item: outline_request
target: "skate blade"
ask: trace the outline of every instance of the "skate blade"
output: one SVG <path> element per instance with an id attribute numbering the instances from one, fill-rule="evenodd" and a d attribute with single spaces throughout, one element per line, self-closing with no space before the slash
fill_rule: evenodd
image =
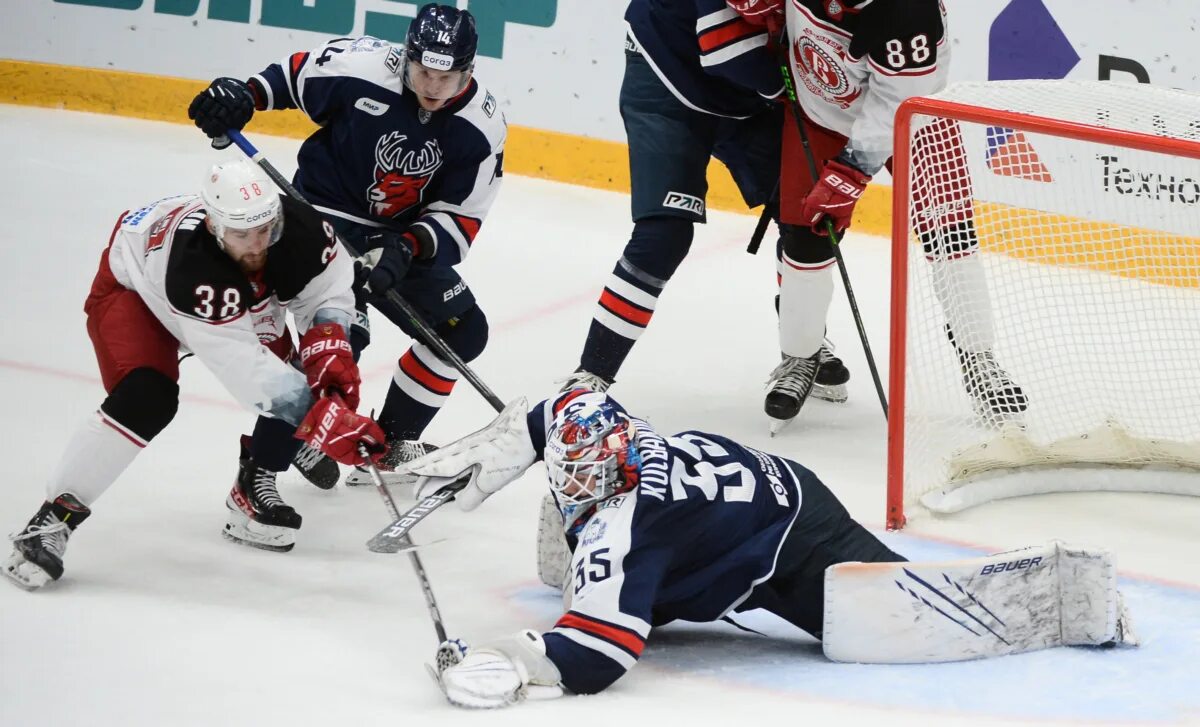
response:
<path id="1" fill-rule="evenodd" d="M 322 490 L 331 490 L 336 486 L 340 478 L 340 472 L 335 476 L 331 478 L 326 478 L 312 477 L 297 468 L 303 478 L 312 485 Z"/>
<path id="2" fill-rule="evenodd" d="M 222 532 L 223 537 L 238 544 L 275 552 L 289 552 L 295 545 L 295 529 L 262 524 L 252 520 L 239 510 L 230 510 L 229 520 L 225 525 Z"/>
<path id="3" fill-rule="evenodd" d="M 795 419 L 779 419 L 768 416 L 769 424 L 770 436 L 774 437 L 789 425 Z"/>
<path id="4" fill-rule="evenodd" d="M 998 431 L 1014 427 L 1021 429 L 1025 429 L 1024 416 L 1024 411 L 1006 411 L 993 409 L 988 403 L 972 399 L 973 407 L 977 422 L 986 428 Z"/>
<path id="5" fill-rule="evenodd" d="M 409 473 L 381 472 L 380 474 L 384 484 L 390 487 L 395 486 L 405 486 L 414 487 L 417 479 L 417 475 Z M 374 480 L 368 472 L 355 469 L 344 479 L 344 484 L 349 487 L 374 486 Z"/>
<path id="6" fill-rule="evenodd" d="M 368 542 L 368 550 L 373 553 L 388 554 L 406 553 L 418 551 L 440 543 L 447 542 L 446 538 L 438 539 L 418 544 L 410 542 L 410 545 L 395 548 L 377 544 L 374 539 Z"/>
<path id="7" fill-rule="evenodd" d="M 4 575 L 16 586 L 30 592 L 38 590 L 53 579 L 51 575 L 34 563 L 25 559 L 19 555 L 14 554 L 4 565 L 3 570 Z"/>
<path id="8" fill-rule="evenodd" d="M 845 403 L 848 399 L 848 392 L 845 384 L 824 385 L 818 384 L 814 384 L 811 394 L 811 396 L 822 400 L 834 403 Z"/>

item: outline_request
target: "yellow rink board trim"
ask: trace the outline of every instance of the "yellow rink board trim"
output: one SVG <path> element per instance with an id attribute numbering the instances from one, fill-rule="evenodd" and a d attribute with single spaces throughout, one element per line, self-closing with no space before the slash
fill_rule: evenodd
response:
<path id="1" fill-rule="evenodd" d="M 15 104 L 108 114 L 191 125 L 185 111 L 193 98 L 208 82 L 130 72 L 0 59 L 0 102 Z M 519 175 L 541 178 L 599 189 L 629 193 L 627 146 L 621 143 L 519 126 L 510 126 L 505 155 L 506 171 Z M 876 185 L 867 190 L 855 211 L 854 230 L 884 236 L 889 235 L 891 188 Z M 299 110 L 256 114 L 246 132 L 303 139 L 316 128 Z M 715 160 L 709 167 L 708 206 L 714 209 L 748 213 L 744 203 L 726 168 Z"/>
<path id="2" fill-rule="evenodd" d="M 1160 285 L 1182 288 L 1200 288 L 1200 238 L 1108 222 L 1102 222 L 997 203 L 975 202 L 975 219 L 982 250 L 1016 259 L 1064 268 L 1086 269 Z M 912 240 L 915 245 L 921 244 L 914 233 Z"/>

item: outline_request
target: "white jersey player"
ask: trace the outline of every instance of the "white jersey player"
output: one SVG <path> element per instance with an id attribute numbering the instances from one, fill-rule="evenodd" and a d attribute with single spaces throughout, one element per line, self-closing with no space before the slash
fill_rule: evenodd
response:
<path id="1" fill-rule="evenodd" d="M 772 375 L 772 388 L 766 399 L 766 412 L 780 423 L 794 418 L 808 396 L 819 364 L 825 317 L 832 297 L 834 254 L 827 230 L 829 223 L 839 235 L 849 227 L 854 206 L 874 174 L 891 163 L 894 115 L 902 100 L 936 92 L 946 86 L 949 64 L 946 11 L 940 0 L 794 0 L 784 5 L 778 0 L 728 0 L 731 7 L 750 21 L 770 27 L 786 26 L 786 52 L 803 118 L 798 120 L 789 112 L 784 129 L 780 186 L 782 237 L 780 255 L 780 342 L 784 360 Z M 930 190 L 913 201 L 917 209 L 914 222 L 934 271 L 935 288 L 947 318 L 947 334 L 958 354 L 966 387 L 983 417 L 1001 418 L 1021 413 L 1027 406 L 1026 396 L 993 359 L 994 332 L 986 282 L 980 261 L 964 153 L 957 128 L 943 123 L 941 128 L 923 130 L 914 146 L 913 163 L 914 188 Z M 802 123 L 819 173 L 814 180 L 797 125 Z M 931 145 L 934 138 L 942 139 L 939 149 Z"/>
<path id="2" fill-rule="evenodd" d="M 3 572 L 21 586 L 34 589 L 63 574 L 62 559 L 69 536 L 89 515 L 91 505 L 176 414 L 180 355 L 194 353 L 241 404 L 261 415 L 253 443 L 243 449 L 240 471 L 226 502 L 231 515 L 224 534 L 244 543 L 275 550 L 289 550 L 301 517 L 280 498 L 274 483 L 275 470 L 286 468 L 300 442 L 294 437 L 298 424 L 310 443 L 343 462 L 360 464 L 356 443 L 381 444 L 384 434 L 371 419 L 357 415 L 359 376 L 345 332 L 353 314 L 352 267 L 347 254 L 339 250 L 331 229 L 308 207 L 280 195 L 263 170 L 243 161 L 214 166 L 204 179 L 201 195 L 171 196 L 119 216 L 85 305 L 88 332 L 94 347 L 107 399 L 68 443 L 67 450 L 47 485 L 47 500 L 26 527 L 14 537 L 15 549 Z M 285 322 L 290 310 L 302 335 L 298 357 Z M 273 470 L 263 465 L 272 458 L 282 466 Z"/>

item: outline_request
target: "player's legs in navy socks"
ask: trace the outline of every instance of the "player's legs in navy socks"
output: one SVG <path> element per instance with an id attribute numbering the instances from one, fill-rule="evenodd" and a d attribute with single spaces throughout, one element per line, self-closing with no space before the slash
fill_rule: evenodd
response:
<path id="1" fill-rule="evenodd" d="M 689 220 L 675 217 L 653 217 L 636 222 L 632 234 L 599 299 L 580 362 L 582 370 L 612 381 L 637 340 L 645 330 L 654 312 L 658 297 L 690 249 L 694 231 L 693 223 Z"/>

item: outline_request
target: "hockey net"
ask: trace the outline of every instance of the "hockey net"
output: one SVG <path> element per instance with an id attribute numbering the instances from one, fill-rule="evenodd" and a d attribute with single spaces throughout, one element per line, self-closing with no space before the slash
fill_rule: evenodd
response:
<path id="1" fill-rule="evenodd" d="M 1065 81 L 1015 81 L 957 84 L 934 96 L 905 101 L 898 114 L 895 132 L 888 512 L 889 527 L 902 527 L 907 509 L 919 504 L 934 512 L 950 512 L 1002 497 L 1074 490 L 1129 490 L 1200 495 L 1200 325 L 1200 95 L 1139 85 Z"/>

